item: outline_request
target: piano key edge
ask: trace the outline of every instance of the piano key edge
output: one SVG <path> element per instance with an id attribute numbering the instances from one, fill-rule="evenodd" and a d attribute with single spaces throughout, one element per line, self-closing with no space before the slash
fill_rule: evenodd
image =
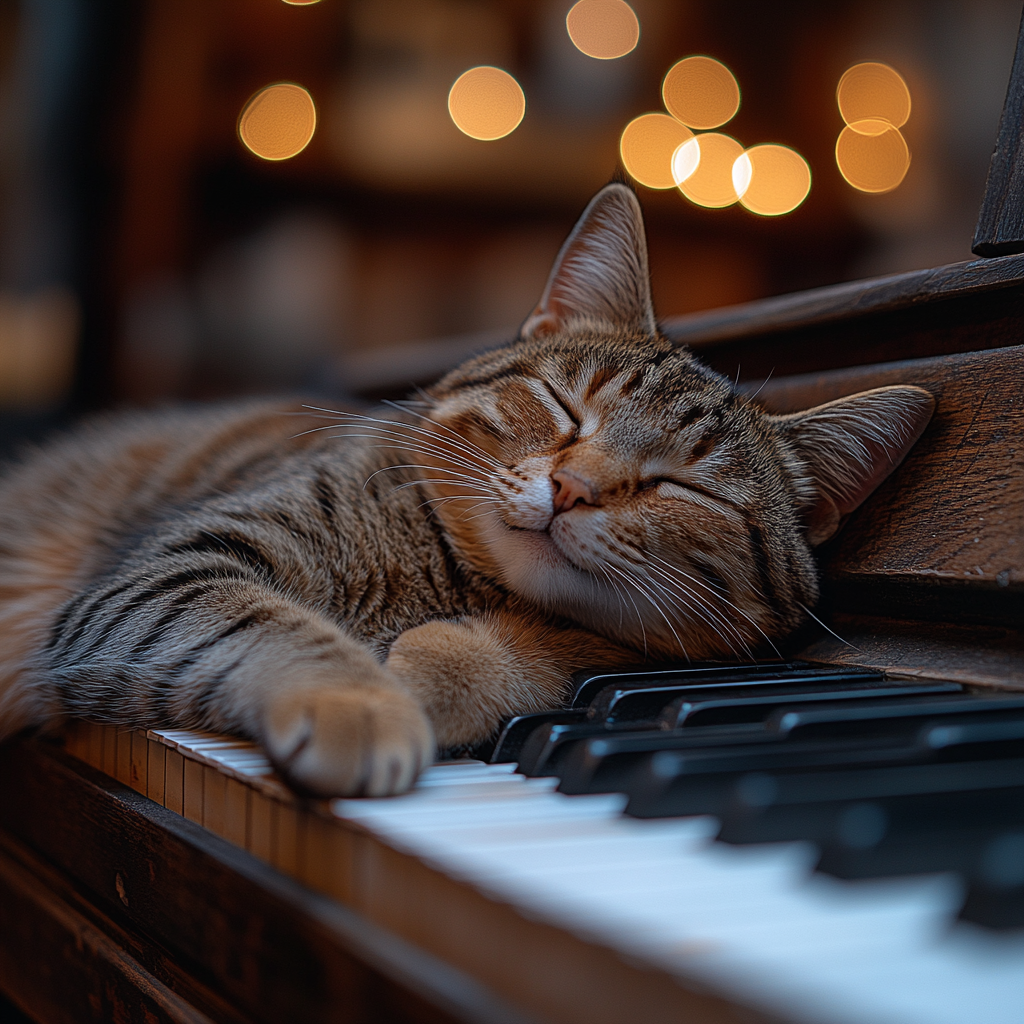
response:
<path id="1" fill-rule="evenodd" d="M 674 972 L 537 917 L 409 852 L 398 843 L 356 822 L 333 816 L 327 802 L 297 800 L 276 776 L 239 773 L 161 732 L 146 732 L 84 722 L 71 722 L 64 731 L 65 751 L 96 770 L 115 763 L 117 780 L 152 800 L 163 791 L 165 806 L 248 851 L 272 867 L 353 910 L 373 923 L 471 976 L 503 999 L 542 1019 L 563 1022 L 677 1021 L 683 1019 L 750 1022 L 763 1019 L 753 1008 L 708 988 L 705 982 L 685 975 L 685 963 Z M 240 829 L 227 835 L 227 816 L 218 806 L 222 781 L 239 787 L 246 801 L 245 843 L 239 841 Z M 180 812 L 174 807 L 175 793 L 165 784 L 168 753 L 182 757 L 185 791 Z M 151 761 L 158 766 L 164 752 L 165 778 L 163 787 L 148 775 Z M 211 802 L 205 788 L 211 780 L 218 788 L 218 798 Z M 203 788 L 203 797 L 189 796 L 189 765 L 192 785 Z M 132 752 L 111 759 L 110 743 Z"/>

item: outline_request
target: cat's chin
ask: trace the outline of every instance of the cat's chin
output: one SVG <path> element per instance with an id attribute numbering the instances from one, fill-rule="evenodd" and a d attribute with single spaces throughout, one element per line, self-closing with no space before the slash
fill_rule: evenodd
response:
<path id="1" fill-rule="evenodd" d="M 514 592 L 548 611 L 571 619 L 590 629 L 632 646 L 642 644 L 640 630 L 635 637 L 622 615 L 621 596 L 594 574 L 575 562 L 548 531 L 525 529 L 508 525 L 496 517 L 485 517 L 481 534 L 491 556 L 500 567 L 504 581 Z M 613 627 L 619 622 L 625 627 L 620 631 Z"/>

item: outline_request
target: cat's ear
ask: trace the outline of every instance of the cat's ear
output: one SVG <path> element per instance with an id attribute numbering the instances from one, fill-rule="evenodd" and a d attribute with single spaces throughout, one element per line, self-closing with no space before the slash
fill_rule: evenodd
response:
<path id="1" fill-rule="evenodd" d="M 796 414 L 775 417 L 776 424 L 794 447 L 805 468 L 803 508 L 808 539 L 812 546 L 823 543 L 835 534 L 845 520 L 901 463 L 930 421 L 935 407 L 935 399 L 927 390 L 913 386 L 889 386 L 847 397 Z"/>
<path id="2" fill-rule="evenodd" d="M 590 202 L 558 254 L 543 294 L 536 308 L 521 328 L 521 338 L 538 337 L 568 328 L 575 322 L 582 324 L 604 323 L 614 328 L 630 328 L 652 335 L 656 328 L 650 289 L 647 248 L 641 209 L 634 193 L 625 184 L 613 183 L 602 189 Z"/>

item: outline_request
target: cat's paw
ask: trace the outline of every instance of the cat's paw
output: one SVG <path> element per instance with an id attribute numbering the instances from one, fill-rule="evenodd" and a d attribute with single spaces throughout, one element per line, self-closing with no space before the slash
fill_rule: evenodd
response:
<path id="1" fill-rule="evenodd" d="M 401 689 L 326 687 L 281 693 L 272 703 L 265 718 L 264 742 L 268 755 L 295 786 L 321 796 L 389 796 L 407 791 L 434 756 L 435 744 L 430 724 L 415 699 Z"/>
<path id="2" fill-rule="evenodd" d="M 514 689 L 516 678 L 510 664 L 513 660 L 488 623 L 477 618 L 458 621 L 433 621 L 403 632 L 392 644 L 386 664 L 388 671 L 402 682 L 420 701 L 433 726 L 439 745 L 444 748 L 479 742 L 492 732 L 509 708 L 509 690 Z"/>

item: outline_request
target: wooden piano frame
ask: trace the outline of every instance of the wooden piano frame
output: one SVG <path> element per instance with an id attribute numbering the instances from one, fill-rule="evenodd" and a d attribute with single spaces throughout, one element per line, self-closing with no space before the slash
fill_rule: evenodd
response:
<path id="1" fill-rule="evenodd" d="M 299 802 L 271 780 L 238 796 L 243 783 L 180 753 L 160 735 L 83 725 L 70 730 L 66 744 L 30 737 L 0 749 L 0 991 L 39 1021 L 484 1021 L 757 1020 L 719 996 L 533 919 L 358 829 L 330 819 L 321 805 Z M 838 635 L 809 629 L 792 652 L 811 660 L 882 668 L 896 676 L 955 680 L 982 687 L 1024 689 L 1024 204 L 1024 37 L 1022 32 L 975 241 L 977 261 L 806 292 L 672 320 L 664 329 L 722 372 L 764 378 L 757 401 L 783 412 L 886 383 L 920 383 L 938 396 L 937 417 L 899 472 L 878 491 L 823 553 L 825 591 L 821 613 Z M 171 792 L 171 766 L 192 782 L 193 807 Z M 253 820 L 273 821 L 273 842 L 256 838 Z"/>

